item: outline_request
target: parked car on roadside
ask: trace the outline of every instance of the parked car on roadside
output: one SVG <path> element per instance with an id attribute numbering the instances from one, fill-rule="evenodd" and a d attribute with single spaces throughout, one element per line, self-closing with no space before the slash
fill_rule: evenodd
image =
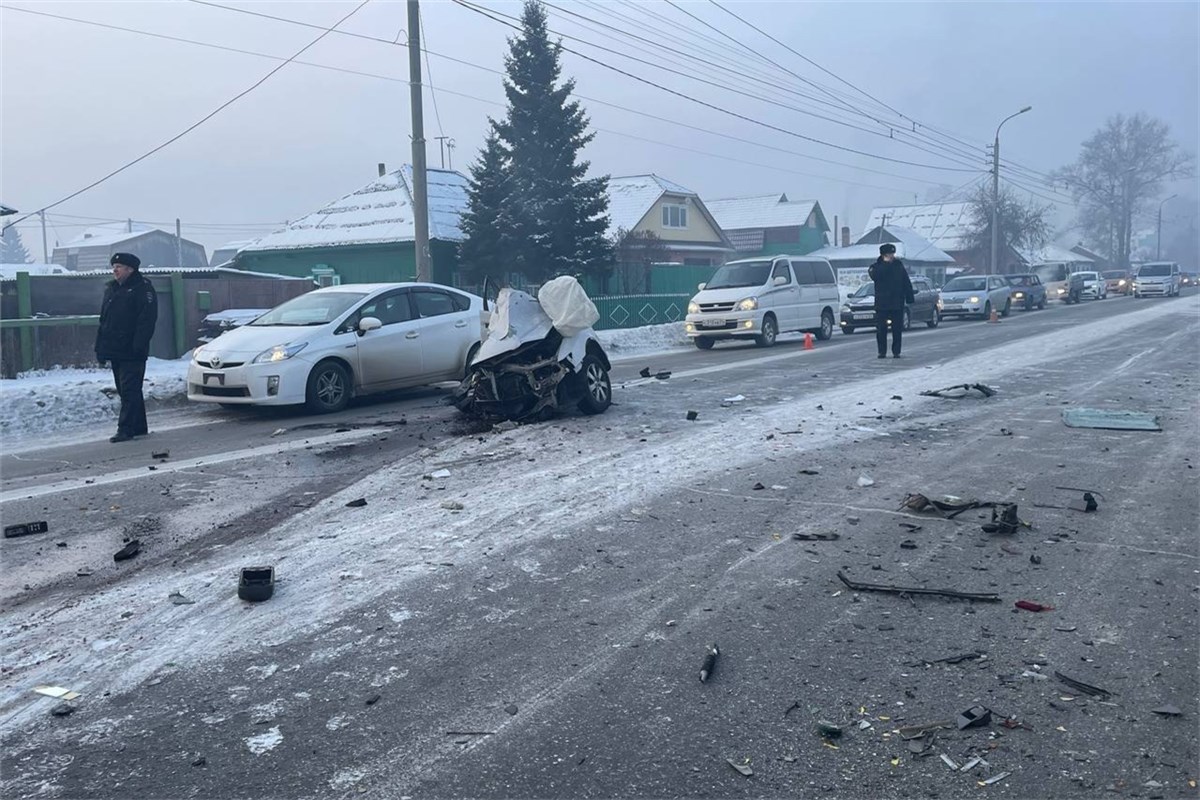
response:
<path id="1" fill-rule="evenodd" d="M 222 311 L 211 313 L 205 316 L 197 333 L 197 344 L 202 345 L 208 343 L 227 331 L 240 327 L 266 313 L 271 309 L 227 309 Z"/>
<path id="2" fill-rule="evenodd" d="M 1137 271 L 1133 284 L 1133 293 L 1135 298 L 1158 296 L 1165 297 L 1179 296 L 1181 286 L 1181 271 L 1177 262 L 1151 262 L 1142 265 Z"/>
<path id="3" fill-rule="evenodd" d="M 1199 285 L 1198 281 L 1199 279 L 1197 273 L 1192 273 L 1182 272 L 1180 282 L 1182 288 L 1193 287 Z"/>
<path id="4" fill-rule="evenodd" d="M 1097 271 L 1080 271 L 1074 274 L 1079 275 L 1083 279 L 1082 299 L 1102 300 L 1107 298 L 1107 289 L 1106 282 Z"/>
<path id="5" fill-rule="evenodd" d="M 342 410 L 353 396 L 444 381 L 459 381 L 479 346 L 484 311 L 482 298 L 440 285 L 419 283 L 345 285 L 321 288 L 295 298 L 194 350 L 187 378 L 187 396 L 190 401 L 240 405 L 305 405 L 316 414 Z"/>
<path id="6" fill-rule="evenodd" d="M 779 333 L 799 331 L 813 332 L 820 339 L 829 339 L 832 335 L 840 295 L 833 270 L 828 261 L 817 257 L 775 256 L 746 259 L 729 262 L 718 268 L 710 281 L 699 285 L 699 292 L 689 301 L 684 331 L 699 349 L 711 349 L 717 340 L 730 339 L 752 340 L 760 347 L 773 346 Z"/>
<path id="7" fill-rule="evenodd" d="M 1131 292 L 1132 280 L 1131 274 L 1123 270 L 1112 270 L 1102 272 L 1101 275 L 1105 281 L 1106 289 L 1109 294 L 1128 294 Z"/>
<path id="8" fill-rule="evenodd" d="M 939 301 L 939 311 L 942 318 L 975 316 L 981 319 L 988 319 L 994 309 L 1003 316 L 1007 316 L 1011 313 L 1012 299 L 1012 288 L 1003 276 L 962 276 L 954 278 L 945 284 L 940 291 Z"/>
<path id="9" fill-rule="evenodd" d="M 1012 301 L 1018 307 L 1028 311 L 1034 308 L 1044 309 L 1046 304 L 1046 288 L 1037 274 L 1032 273 L 1006 275 L 1006 279 L 1012 287 Z"/>
<path id="10" fill-rule="evenodd" d="M 840 310 L 840 326 L 844 334 L 851 334 L 861 328 L 875 329 L 874 282 L 870 281 L 862 284 L 847 300 Z M 909 330 L 913 322 L 923 322 L 930 328 L 935 328 L 939 325 L 941 317 L 937 305 L 938 294 L 927 277 L 915 276 L 911 278 L 914 294 L 914 304 L 905 307 L 903 314 L 903 330 Z"/>

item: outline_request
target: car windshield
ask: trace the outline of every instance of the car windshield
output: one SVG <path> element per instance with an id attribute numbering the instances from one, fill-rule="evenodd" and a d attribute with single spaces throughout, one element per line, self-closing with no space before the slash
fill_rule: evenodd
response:
<path id="1" fill-rule="evenodd" d="M 1098 279 L 1098 274 L 1094 272 L 1080 272 L 1076 274 L 1086 281 L 1094 281 Z"/>
<path id="2" fill-rule="evenodd" d="M 1028 286 L 1032 285 L 1031 276 L 1027 275 L 1014 275 L 1008 277 L 1008 282 L 1014 286 Z"/>
<path id="3" fill-rule="evenodd" d="M 965 277 L 952 279 L 944 286 L 942 291 L 947 292 L 974 291 L 982 291 L 986 289 L 986 279 L 982 278 L 972 278 Z"/>
<path id="4" fill-rule="evenodd" d="M 1169 276 L 1171 273 L 1171 268 L 1169 264 L 1151 264 L 1149 265 L 1144 265 L 1138 272 L 1139 277 L 1154 277 Z"/>
<path id="5" fill-rule="evenodd" d="M 1108 271 L 1103 273 L 1103 277 L 1106 279 L 1120 279 L 1125 277 L 1125 273 L 1122 271 Z"/>
<path id="6" fill-rule="evenodd" d="M 249 324 L 252 326 L 315 326 L 327 324 L 333 321 L 366 296 L 363 292 L 343 291 L 345 292 L 314 292 L 294 298 L 273 309 Z"/>
<path id="7" fill-rule="evenodd" d="M 772 268 L 772 264 L 769 260 L 726 264 L 718 269 L 711 280 L 706 284 L 705 289 L 716 289 L 746 287 L 757 287 L 765 284 Z"/>
<path id="8" fill-rule="evenodd" d="M 850 296 L 859 298 L 864 297 L 873 296 L 874 292 L 874 283 L 869 281 L 861 284 L 855 292 Z"/>

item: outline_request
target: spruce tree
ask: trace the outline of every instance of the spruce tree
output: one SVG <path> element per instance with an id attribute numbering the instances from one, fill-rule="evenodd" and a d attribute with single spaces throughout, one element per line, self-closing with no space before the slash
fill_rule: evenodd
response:
<path id="1" fill-rule="evenodd" d="M 509 237 L 505 235 L 504 209 L 508 199 L 508 176 L 504 150 L 495 132 L 494 123 L 477 160 L 470 168 L 467 209 L 462 215 L 460 226 L 464 239 L 460 247 L 460 267 L 471 281 L 480 282 L 489 275 L 498 280 L 513 268 L 507 249 Z"/>
<path id="2" fill-rule="evenodd" d="M 19 232 L 16 227 L 11 225 L 3 229 L 2 240 L 0 240 L 0 263 L 9 264 L 23 264 L 32 262 L 33 258 L 23 244 Z"/>
<path id="3" fill-rule="evenodd" d="M 575 81 L 569 79 L 561 83 L 560 46 L 549 41 L 545 8 L 535 0 L 527 0 L 523 12 L 521 33 L 510 39 L 504 84 L 509 106 L 506 118 L 494 126 L 508 158 L 508 199 L 499 218 L 505 225 L 509 264 L 535 283 L 557 275 L 601 271 L 612 266 L 612 246 L 604 235 L 608 225 L 607 177 L 585 179 L 589 163 L 578 159 L 579 152 L 595 135 L 588 131 L 588 119 L 577 101 L 570 100 Z"/>

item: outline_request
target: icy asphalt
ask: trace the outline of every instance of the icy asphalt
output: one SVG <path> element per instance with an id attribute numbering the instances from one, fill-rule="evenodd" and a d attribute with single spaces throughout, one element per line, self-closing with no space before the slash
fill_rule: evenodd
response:
<path id="1" fill-rule="evenodd" d="M 119 447 L 96 441 L 5 449 L 0 500 L 5 523 L 45 518 L 51 533 L 0 543 L 2 784 L 5 796 L 86 797 L 907 797 L 1197 797 L 1198 491 L 1200 306 L 1195 295 L 1154 302 L 1122 298 L 1013 316 L 999 325 L 955 322 L 907 337 L 904 360 L 876 361 L 871 335 L 841 336 L 808 352 L 793 340 L 768 351 L 729 346 L 630 360 L 614 369 L 617 405 L 605 415 L 470 435 L 432 388 L 365 403 L 331 419 L 276 412 L 171 411 L 152 420 L 155 436 Z M 896 511 L 911 491 L 1017 502 L 1031 528 L 1011 536 L 983 534 L 976 511 L 950 522 Z M 1162 434 L 1067 429 L 1059 418 L 1067 404 L 1145 410 L 1161 416 Z M 999 593 L 1001 603 L 849 591 L 836 578 L 839 570 L 856 580 Z M 281 577 L 274 599 L 254 607 L 236 600 L 236 568 L 271 562 Z M 895 730 L 949 719 L 977 704 L 994 712 L 988 727 L 938 729 L 920 755 Z M 1000 390 L 996 398 L 955 401 L 919 397 L 919 390 L 978 379 Z M 39 683 L 79 690 L 71 716 L 50 716 L 59 702 L 31 692 Z M 1101 509 L 1092 515 L 1059 508 L 1082 493 L 1057 486 L 1098 489 Z M 143 542 L 138 558 L 116 565 L 110 557 L 130 535 Z M 721 650 L 712 679 L 697 680 L 707 644 Z M 1055 671 L 1111 693 L 1093 697 L 1056 679 Z M 673 371 L 668 381 L 638 378 L 642 366 Z M 1013 608 L 1017 599 L 1055 607 L 1039 614 Z M 819 719 L 841 726 L 841 737 L 819 736 Z M 795 541 L 791 534 L 838 534 L 833 541 Z M 195 603 L 174 606 L 166 597 L 176 589 Z M 1151 712 L 1173 703 L 1182 717 Z"/>

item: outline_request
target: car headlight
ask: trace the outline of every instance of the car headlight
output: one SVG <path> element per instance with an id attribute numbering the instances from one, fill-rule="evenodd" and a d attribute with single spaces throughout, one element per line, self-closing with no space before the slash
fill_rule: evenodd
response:
<path id="1" fill-rule="evenodd" d="M 1122 286 L 1126 285 L 1126 280 L 1122 279 L 1118 281 L 1118 286 Z"/>
<path id="2" fill-rule="evenodd" d="M 852 313 L 852 308 L 848 305 L 843 305 L 841 308 L 841 312 L 844 313 Z"/>
<path id="3" fill-rule="evenodd" d="M 980 299 L 978 296 L 971 296 L 968 301 L 968 302 L 972 304 L 976 304 L 979 303 Z"/>
<path id="4" fill-rule="evenodd" d="M 1064 287 L 1060 287 L 1057 291 L 1058 294 L 1065 294 L 1068 290 Z"/>
<path id="5" fill-rule="evenodd" d="M 278 345 L 263 352 L 258 355 L 253 359 L 252 363 L 277 362 L 285 360 L 294 356 L 307 346 L 307 342 L 301 342 L 301 343 Z"/>
<path id="6" fill-rule="evenodd" d="M 198 347 L 193 350 L 193 361 L 201 361 L 204 357 L 204 347 Z"/>
<path id="7" fill-rule="evenodd" d="M 1015 299 L 1020 299 L 1025 296 L 1023 292 L 1017 292 L 1013 295 Z"/>
<path id="8" fill-rule="evenodd" d="M 740 311 L 752 311 L 758 309 L 758 301 L 756 297 L 750 297 L 739 301 L 736 305 L 736 309 Z"/>
<path id="9" fill-rule="evenodd" d="M 687 308 L 687 314 L 700 314 L 700 308 L 699 304 L 694 301 L 689 301 Z"/>
<path id="10" fill-rule="evenodd" d="M 937 308 L 939 311 L 944 310 L 944 303 L 943 299 L 939 296 L 936 303 Z"/>

